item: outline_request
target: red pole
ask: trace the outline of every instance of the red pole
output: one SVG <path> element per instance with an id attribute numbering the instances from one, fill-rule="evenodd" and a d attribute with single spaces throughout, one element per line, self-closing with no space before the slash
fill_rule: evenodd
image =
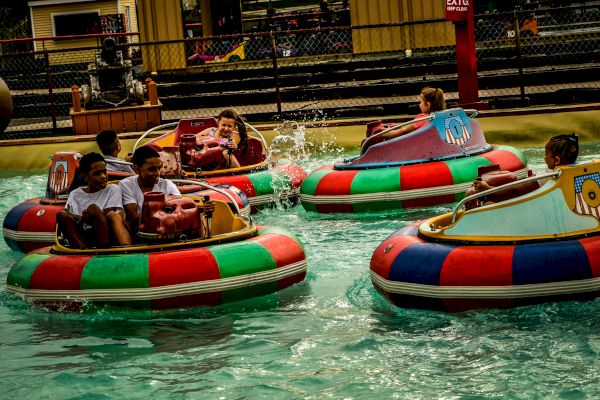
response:
<path id="1" fill-rule="evenodd" d="M 466 105 L 475 106 L 478 101 L 477 62 L 475 44 L 473 1 L 465 0 L 446 0 L 446 19 L 454 21 L 455 29 L 458 82 L 459 102 L 462 106 Z"/>

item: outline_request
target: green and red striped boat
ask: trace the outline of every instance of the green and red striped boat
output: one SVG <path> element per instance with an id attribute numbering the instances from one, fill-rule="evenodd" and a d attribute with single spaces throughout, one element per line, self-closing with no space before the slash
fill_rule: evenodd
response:
<path id="1" fill-rule="evenodd" d="M 307 262 L 303 247 L 293 234 L 281 229 L 269 227 L 258 227 L 248 224 L 242 228 L 228 234 L 215 234 L 209 239 L 154 245 L 141 245 L 122 248 L 75 250 L 66 248 L 58 244 L 28 254 L 14 265 L 9 272 L 6 286 L 8 290 L 37 305 L 49 306 L 53 309 L 79 309 L 84 303 L 97 304 L 114 304 L 127 307 L 159 309 L 198 306 L 212 306 L 275 292 L 303 280 L 306 274 Z"/>
<path id="2" fill-rule="evenodd" d="M 253 131 L 255 135 L 247 135 L 246 149 L 239 148 L 233 153 L 239 162 L 241 167 L 218 169 L 205 169 L 183 165 L 183 174 L 186 179 L 198 179 L 205 180 L 212 185 L 228 185 L 238 187 L 246 196 L 253 212 L 263 205 L 272 204 L 280 199 L 297 200 L 300 190 L 300 186 L 307 174 L 302 168 L 290 160 L 286 159 L 281 159 L 274 163 L 268 160 L 268 149 L 266 141 L 260 132 L 250 125 L 246 124 L 247 128 Z M 165 149 L 174 149 L 178 153 L 183 135 L 194 135 L 207 128 L 218 126 L 217 120 L 210 118 L 198 118 L 182 119 L 176 123 L 169 123 L 152 128 L 139 138 L 134 148 L 152 131 L 175 125 L 175 129 L 149 141 L 143 146 L 151 146 L 158 150 Z"/>
<path id="3" fill-rule="evenodd" d="M 304 180 L 300 189 L 300 199 L 305 210 L 325 213 L 344 212 L 348 213 L 432 206 L 461 200 L 477 176 L 480 166 L 498 164 L 501 170 L 512 171 L 519 179 L 528 176 L 527 159 L 518 149 L 508 146 L 491 145 L 487 143 L 480 125 L 459 107 L 434 113 L 429 116 L 400 125 L 426 120 L 424 126 L 406 135 L 369 145 L 371 141 L 376 141 L 379 136 L 396 127 L 389 128 L 368 137 L 363 143 L 360 155 L 313 171 Z"/>

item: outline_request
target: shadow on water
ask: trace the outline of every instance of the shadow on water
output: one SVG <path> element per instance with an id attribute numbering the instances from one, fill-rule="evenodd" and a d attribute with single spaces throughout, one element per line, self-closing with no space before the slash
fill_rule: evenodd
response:
<path id="1" fill-rule="evenodd" d="M 456 334 L 462 334 L 472 337 L 488 335 L 494 335 L 500 332 L 507 335 L 514 335 L 516 331 L 524 334 L 528 332 L 543 336 L 554 336 L 560 332 L 570 336 L 582 333 L 597 332 L 600 328 L 600 300 L 552 302 L 506 309 L 486 309 L 455 313 L 407 308 L 401 308 L 392 305 L 372 287 L 367 289 L 371 296 L 369 300 L 372 320 L 371 331 L 377 333 L 382 333 L 398 332 L 412 334 L 428 334 L 439 330 L 450 329 Z"/>
<path id="2" fill-rule="evenodd" d="M 107 319 L 100 316 L 90 316 L 41 313 L 33 312 L 26 318 L 26 322 L 31 323 L 37 341 L 59 340 L 68 344 L 62 344 L 65 352 L 102 352 L 103 348 L 118 346 L 130 353 L 149 353 L 162 352 L 175 353 L 219 342 L 232 334 L 235 319 L 228 315 L 201 318 L 195 317 L 175 319 L 166 318 L 138 319 L 129 315 L 118 319 Z M 52 353 L 40 352 L 38 356 L 52 356 Z M 91 344 L 88 339 L 92 338 Z"/>

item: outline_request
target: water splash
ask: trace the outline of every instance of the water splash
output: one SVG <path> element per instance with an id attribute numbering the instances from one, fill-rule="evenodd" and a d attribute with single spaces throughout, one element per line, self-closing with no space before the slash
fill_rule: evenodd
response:
<path id="1" fill-rule="evenodd" d="M 306 129 L 305 125 L 301 125 L 294 121 L 284 121 L 283 123 L 274 129 L 276 134 L 271 143 L 269 150 L 269 159 L 280 159 L 284 158 L 289 159 L 295 162 L 302 161 L 306 161 L 308 157 L 305 146 L 306 146 L 305 133 Z"/>
<path id="2" fill-rule="evenodd" d="M 308 159 L 306 148 L 305 126 L 293 121 L 285 121 L 275 128 L 276 135 L 273 139 L 269 148 L 268 159 L 275 163 L 279 160 L 289 159 L 293 164 L 300 164 L 306 162 Z M 273 199 L 274 207 L 280 209 L 288 208 L 295 203 L 297 194 L 292 187 L 288 176 L 275 168 L 269 169 L 272 176 L 270 184 L 274 194 Z"/>
<path id="3" fill-rule="evenodd" d="M 297 194 L 295 194 L 288 176 L 280 171 L 272 169 L 271 168 L 270 173 L 272 177 L 270 184 L 273 190 L 273 204 L 274 208 L 281 209 L 289 208 L 295 204 Z"/>

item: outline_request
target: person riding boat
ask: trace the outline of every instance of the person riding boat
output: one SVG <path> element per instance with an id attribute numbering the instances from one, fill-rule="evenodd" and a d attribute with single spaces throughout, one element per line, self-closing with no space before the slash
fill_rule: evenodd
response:
<path id="1" fill-rule="evenodd" d="M 416 115 L 415 119 L 423 118 L 434 112 L 447 109 L 444 93 L 442 89 L 438 88 L 425 87 L 421 91 L 419 98 L 420 101 L 419 106 L 421 113 Z M 397 129 L 391 130 L 381 135 L 387 140 L 407 134 L 420 128 L 428 122 L 423 120 L 424 121 L 417 121 L 411 124 L 405 125 Z"/>
<path id="2" fill-rule="evenodd" d="M 554 171 L 557 167 L 576 163 L 579 151 L 578 136 L 577 132 L 569 134 L 562 134 L 551 137 L 545 145 L 545 155 L 544 160 L 546 163 L 548 172 Z M 494 186 L 489 184 L 486 180 L 479 177 L 473 182 L 473 186 L 466 196 L 494 188 Z M 487 199 L 483 201 L 483 205 L 492 203 L 493 201 Z M 541 186 L 544 182 L 541 181 L 535 184 Z"/>
<path id="3" fill-rule="evenodd" d="M 121 150 L 121 144 L 117 133 L 113 130 L 103 130 L 98 133 L 96 137 L 96 142 L 104 157 L 108 171 L 111 172 L 135 173 L 131 166 L 126 163 L 131 162 L 131 156 L 126 156 L 124 160 L 117 158 Z"/>
<path id="4" fill-rule="evenodd" d="M 179 196 L 180 192 L 176 185 L 171 181 L 160 177 L 160 171 L 162 164 L 159 153 L 151 147 L 147 146 L 142 146 L 135 150 L 132 159 L 136 175 L 125 178 L 119 182 L 122 194 L 122 201 L 126 216 L 132 236 L 136 237 L 139 229 L 140 219 L 144 202 L 144 193 L 151 192 L 160 192 L 167 196 Z M 214 202 L 207 200 L 204 204 L 198 207 L 202 215 L 211 214 L 214 210 Z M 208 226 L 203 221 L 202 226 Z"/>
<path id="5" fill-rule="evenodd" d="M 223 153 L 223 160 L 218 164 L 206 169 L 216 169 L 239 168 L 240 164 L 238 160 L 233 153 L 239 146 L 243 148 L 246 148 L 247 135 L 244 121 L 238 113 L 230 109 L 225 109 L 218 115 L 218 127 L 208 128 L 197 134 L 197 142 L 200 143 L 205 139 L 210 138 L 216 139 L 219 145 L 224 148 Z"/>
<path id="6" fill-rule="evenodd" d="M 75 189 L 69 195 L 64 210 L 59 212 L 56 217 L 59 232 L 63 234 L 71 247 L 79 248 L 98 247 L 107 247 L 111 242 L 111 236 L 117 245 L 127 245 L 133 242 L 124 222 L 124 216 L 120 186 L 108 184 L 107 170 L 104 158 L 98 153 L 92 152 L 83 156 L 79 163 L 80 172 L 87 182 L 87 186 Z"/>

